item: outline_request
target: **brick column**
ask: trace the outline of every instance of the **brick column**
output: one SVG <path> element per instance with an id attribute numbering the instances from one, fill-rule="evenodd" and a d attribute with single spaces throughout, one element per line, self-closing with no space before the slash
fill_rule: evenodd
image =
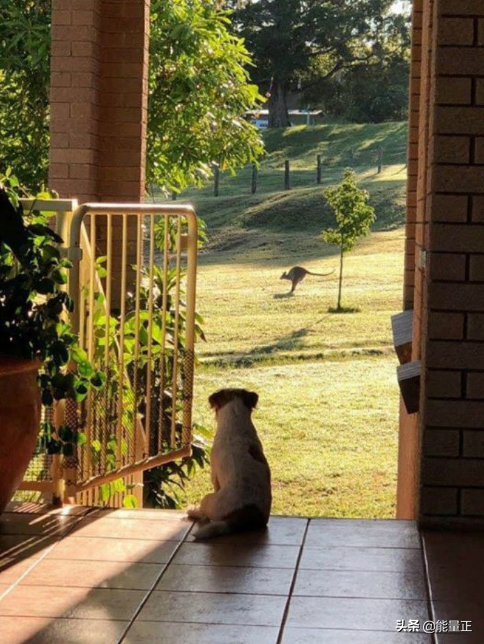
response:
<path id="1" fill-rule="evenodd" d="M 51 137 L 49 185 L 63 197 L 77 197 L 80 202 L 89 200 L 112 201 L 140 201 L 144 196 L 146 135 L 149 16 L 149 0 L 52 0 L 51 96 Z"/>
<path id="2" fill-rule="evenodd" d="M 420 112 L 420 145 L 425 142 L 425 154 L 419 150 L 418 196 L 422 203 L 417 210 L 417 255 L 422 250 L 422 268 L 416 273 L 415 298 L 416 321 L 421 330 L 414 338 L 414 357 L 421 357 L 423 366 L 420 408 L 420 427 L 422 446 L 420 481 L 419 517 L 424 524 L 484 525 L 484 22 L 484 3 L 480 0 L 435 0 L 429 24 L 433 20 L 428 59 L 428 114 Z"/>

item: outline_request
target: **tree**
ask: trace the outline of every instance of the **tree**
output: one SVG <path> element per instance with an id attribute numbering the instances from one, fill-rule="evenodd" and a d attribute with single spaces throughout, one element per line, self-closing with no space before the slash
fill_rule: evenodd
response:
<path id="1" fill-rule="evenodd" d="M 340 252 L 340 266 L 338 296 L 336 311 L 340 313 L 343 309 L 341 303 L 343 276 L 343 263 L 344 253 L 352 250 L 360 237 L 369 234 L 371 225 L 375 219 L 374 209 L 368 204 L 369 196 L 368 192 L 357 187 L 354 172 L 350 169 L 346 169 L 342 180 L 338 186 L 326 188 L 323 194 L 329 205 L 334 211 L 336 222 L 336 227 L 325 230 L 322 235 L 325 242 L 339 246 Z"/>
<path id="2" fill-rule="evenodd" d="M 4 171 L 9 167 L 13 168 L 18 178 L 32 193 L 36 193 L 47 181 L 49 129 L 48 125 L 49 103 L 48 99 L 49 85 L 50 13 L 51 0 L 10 0 L 0 5 L 0 171 Z"/>
<path id="3" fill-rule="evenodd" d="M 252 77 L 268 98 L 269 127 L 284 127 L 289 125 L 287 102 L 289 92 L 295 91 L 299 92 L 330 78 L 345 69 L 373 60 L 378 50 L 378 44 L 394 0 L 259 0 L 247 3 L 236 13 L 236 21 L 240 34 L 245 38 L 248 48 L 253 54 L 256 65 Z"/>
<path id="4" fill-rule="evenodd" d="M 381 30 L 378 46 L 374 48 L 374 55 L 370 61 L 343 70 L 332 77 L 309 85 L 302 96 L 304 104 L 318 105 L 326 115 L 362 123 L 406 119 L 408 107 L 408 83 L 410 59 L 410 22 L 408 13 L 387 16 Z"/>
<path id="5" fill-rule="evenodd" d="M 204 0 L 151 0 L 151 18 L 147 168 L 148 182 L 155 182 L 166 190 L 179 189 L 191 184 L 199 185 L 210 175 L 212 164 L 217 163 L 221 169 L 234 172 L 236 167 L 254 162 L 264 149 L 257 129 L 245 119 L 245 112 L 258 106 L 262 98 L 256 86 L 250 83 L 247 69 L 251 66 L 251 59 L 241 39 L 231 32 L 230 12 L 220 8 L 220 3 Z M 11 0 L 0 4 L 0 170 L 11 166 L 21 182 L 33 193 L 47 182 L 49 134 L 48 113 L 51 0 Z"/>
<path id="6" fill-rule="evenodd" d="M 202 0 L 152 0 L 151 16 L 149 120 L 148 125 L 148 179 L 171 189 L 179 189 L 189 184 L 200 185 L 211 173 L 212 164 L 216 163 L 224 171 L 234 171 L 236 167 L 254 162 L 264 149 L 258 131 L 245 117 L 246 111 L 257 107 L 262 99 L 256 86 L 250 83 L 247 68 L 251 66 L 251 59 L 241 39 L 230 32 L 230 12 L 220 8 L 219 3 Z"/>

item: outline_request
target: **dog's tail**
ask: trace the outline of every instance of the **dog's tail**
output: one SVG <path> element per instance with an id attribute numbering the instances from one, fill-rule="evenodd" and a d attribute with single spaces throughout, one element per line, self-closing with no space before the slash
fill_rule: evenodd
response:
<path id="1" fill-rule="evenodd" d="M 193 535 L 196 540 L 207 539 L 232 533 L 235 527 L 231 521 L 213 521 L 215 522 L 210 522 L 200 527 Z"/>

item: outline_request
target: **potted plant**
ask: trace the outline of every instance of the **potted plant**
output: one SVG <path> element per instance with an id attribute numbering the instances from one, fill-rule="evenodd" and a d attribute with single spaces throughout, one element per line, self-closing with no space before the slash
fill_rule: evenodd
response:
<path id="1" fill-rule="evenodd" d="M 3 511 L 21 482 L 33 453 L 40 429 L 41 405 L 51 406 L 55 401 L 71 397 L 81 400 L 86 396 L 90 386 L 99 387 L 103 382 L 102 374 L 91 369 L 81 369 L 77 372 L 66 373 L 67 364 L 85 359 L 70 328 L 67 316 L 73 305 L 64 288 L 69 262 L 61 257 L 59 245 L 62 241 L 48 226 L 46 216 L 38 212 L 24 214 L 16 196 L 17 180 L 8 174 L 0 185 L 0 512 Z M 72 454 L 79 435 L 64 426 L 55 428 L 47 421 L 43 426 L 50 452 Z"/>

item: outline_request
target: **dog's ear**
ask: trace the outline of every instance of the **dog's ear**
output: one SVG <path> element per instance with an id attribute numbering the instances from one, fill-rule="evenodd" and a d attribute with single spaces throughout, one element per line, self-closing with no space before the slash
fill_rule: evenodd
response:
<path id="1" fill-rule="evenodd" d="M 243 400 L 245 405 L 251 410 L 255 408 L 258 402 L 259 397 L 257 393 L 249 391 L 244 391 L 243 396 Z"/>
<path id="2" fill-rule="evenodd" d="M 209 396 L 208 401 L 211 408 L 217 411 L 226 403 L 226 396 L 224 390 L 218 390 Z"/>

